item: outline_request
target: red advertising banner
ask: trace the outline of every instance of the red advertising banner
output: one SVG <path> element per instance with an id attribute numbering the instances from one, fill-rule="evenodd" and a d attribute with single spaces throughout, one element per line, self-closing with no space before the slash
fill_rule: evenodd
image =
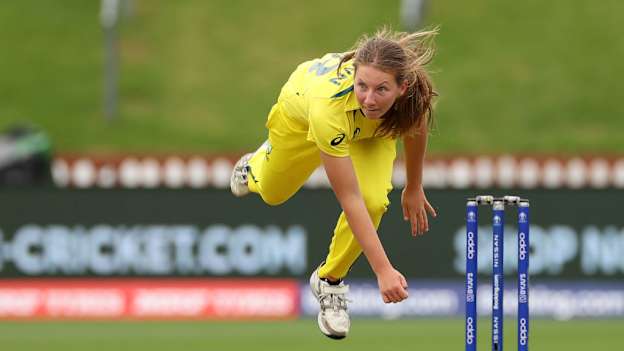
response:
<path id="1" fill-rule="evenodd" d="M 273 279 L 252 280 L 240 279 L 149 279 L 116 280 L 102 279 L 38 279 L 34 280 L 0 280 L 0 319 L 57 318 L 82 319 L 113 319 L 117 318 L 148 319 L 280 319 L 297 317 L 300 313 L 299 288 L 297 281 L 293 280 Z"/>

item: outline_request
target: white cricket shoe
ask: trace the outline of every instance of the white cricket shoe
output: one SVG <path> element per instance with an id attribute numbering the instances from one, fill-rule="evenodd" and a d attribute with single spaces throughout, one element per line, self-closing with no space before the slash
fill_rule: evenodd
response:
<path id="1" fill-rule="evenodd" d="M 248 182 L 248 175 L 249 171 L 248 160 L 252 157 L 253 153 L 248 153 L 241 157 L 237 162 L 234 167 L 232 171 L 230 182 L 230 187 L 231 191 L 235 196 L 240 197 L 247 195 L 249 193 Z"/>
<path id="2" fill-rule="evenodd" d="M 350 320 L 347 309 L 347 300 L 346 295 L 350 288 L 342 281 L 337 285 L 332 285 L 318 277 L 318 267 L 312 274 L 310 278 L 310 286 L 313 293 L 320 305 L 320 311 L 317 318 L 319 328 L 323 334 L 332 339 L 342 339 L 346 337 L 350 327 Z"/>

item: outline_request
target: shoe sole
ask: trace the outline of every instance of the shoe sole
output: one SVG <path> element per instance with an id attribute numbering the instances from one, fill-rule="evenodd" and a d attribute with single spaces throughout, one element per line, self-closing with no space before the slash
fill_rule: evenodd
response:
<path id="1" fill-rule="evenodd" d="M 339 335 L 331 334 L 322 321 L 321 316 L 321 312 L 319 312 L 317 316 L 317 321 L 319 328 L 323 335 L 324 335 L 331 339 L 335 340 L 339 340 L 343 339 L 347 336 L 345 335 Z"/>

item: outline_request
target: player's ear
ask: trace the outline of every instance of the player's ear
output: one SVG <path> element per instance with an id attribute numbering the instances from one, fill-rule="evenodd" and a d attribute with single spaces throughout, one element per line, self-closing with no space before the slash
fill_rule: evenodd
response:
<path id="1" fill-rule="evenodd" d="M 408 88 L 408 84 L 407 80 L 402 80 L 404 81 L 400 84 L 399 88 L 400 93 L 399 96 L 403 96 L 406 92 Z"/>

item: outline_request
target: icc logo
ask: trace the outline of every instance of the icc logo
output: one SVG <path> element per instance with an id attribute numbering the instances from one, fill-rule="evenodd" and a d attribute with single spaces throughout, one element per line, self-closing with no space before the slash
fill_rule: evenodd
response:
<path id="1" fill-rule="evenodd" d="M 493 219 L 493 224 L 496 225 L 501 225 L 502 220 L 500 216 L 494 216 Z"/>
<path id="2" fill-rule="evenodd" d="M 524 213 L 520 213 L 519 216 L 519 222 L 522 223 L 526 223 L 527 221 L 527 215 Z"/>
<path id="3" fill-rule="evenodd" d="M 473 211 L 469 211 L 471 212 L 468 212 L 467 216 L 467 220 L 471 222 L 477 221 L 476 220 L 476 215 Z"/>

